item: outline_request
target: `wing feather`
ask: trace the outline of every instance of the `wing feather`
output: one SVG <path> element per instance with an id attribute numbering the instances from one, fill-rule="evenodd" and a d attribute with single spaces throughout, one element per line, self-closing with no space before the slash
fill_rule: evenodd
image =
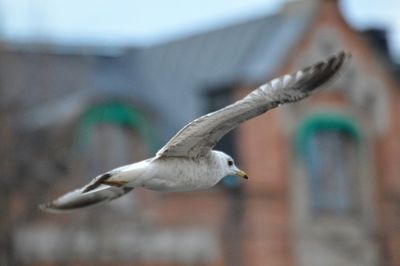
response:
<path id="1" fill-rule="evenodd" d="M 186 157 L 197 158 L 203 156 L 208 153 L 225 134 L 243 122 L 261 114 L 282 104 L 298 101 L 308 96 L 322 86 L 331 81 L 342 68 L 345 63 L 352 56 L 348 53 L 343 51 L 323 61 L 319 62 L 289 75 L 285 75 L 275 79 L 259 87 L 242 99 L 221 109 L 203 116 L 193 121 L 180 130 L 168 143 L 157 152 L 157 158 L 168 156 L 175 157 Z"/>
<path id="2" fill-rule="evenodd" d="M 95 189 L 88 192 L 84 192 L 85 187 L 77 189 L 73 191 L 67 193 L 53 201 L 48 203 L 42 204 L 38 207 L 42 210 L 48 212 L 65 212 L 81 208 L 86 207 L 105 202 L 107 202 L 120 197 L 131 191 L 134 188 L 126 187 L 116 187 L 105 185 L 101 185 Z"/>

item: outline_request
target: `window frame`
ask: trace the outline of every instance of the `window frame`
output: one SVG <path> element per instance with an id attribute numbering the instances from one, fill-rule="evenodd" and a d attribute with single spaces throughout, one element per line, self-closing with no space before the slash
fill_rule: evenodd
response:
<path id="1" fill-rule="evenodd" d="M 355 144 L 356 153 L 361 154 L 361 147 L 363 140 L 361 132 L 356 122 L 352 118 L 336 113 L 328 113 L 319 113 L 308 116 L 302 122 L 298 128 L 295 138 L 295 145 L 296 153 L 304 167 L 307 178 L 308 194 L 309 199 L 308 208 L 311 216 L 315 218 L 327 218 L 327 217 L 343 219 L 344 218 L 351 218 L 351 216 L 358 215 L 358 208 L 360 212 L 362 212 L 359 200 L 356 195 L 354 206 L 354 210 L 339 216 L 334 212 L 329 214 L 322 212 L 319 213 L 314 209 L 312 200 L 313 198 L 313 191 L 311 181 L 312 178 L 308 169 L 307 162 L 309 154 L 307 154 L 310 141 L 315 134 L 323 131 L 342 132 L 347 134 L 354 140 Z M 360 168 L 360 165 L 355 166 Z"/>
<path id="2" fill-rule="evenodd" d="M 103 123 L 107 123 L 121 126 L 125 126 L 136 130 L 143 139 L 150 152 L 155 152 L 159 146 L 153 131 L 145 115 L 133 106 L 129 104 L 119 101 L 109 101 L 97 104 L 96 104 L 88 108 L 80 117 L 76 131 L 75 142 L 79 148 L 83 148 L 96 124 Z"/>

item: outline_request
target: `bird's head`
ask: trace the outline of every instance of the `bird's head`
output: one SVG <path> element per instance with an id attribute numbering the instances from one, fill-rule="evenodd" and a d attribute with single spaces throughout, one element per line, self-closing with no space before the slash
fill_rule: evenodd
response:
<path id="1" fill-rule="evenodd" d="M 232 157 L 225 153 L 220 151 L 217 151 L 220 162 L 222 165 L 223 173 L 224 173 L 223 177 L 228 176 L 232 176 L 232 175 L 241 177 L 247 179 L 248 179 L 248 177 L 246 173 L 238 168 L 235 164 L 235 163 Z"/>

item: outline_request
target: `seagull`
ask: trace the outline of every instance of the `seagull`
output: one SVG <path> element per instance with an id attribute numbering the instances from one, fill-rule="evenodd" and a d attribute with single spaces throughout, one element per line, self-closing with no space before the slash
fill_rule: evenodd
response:
<path id="1" fill-rule="evenodd" d="M 62 196 L 48 203 L 39 205 L 40 209 L 50 212 L 65 212 L 113 200 L 126 194 L 135 188 L 143 188 L 151 190 L 172 192 L 191 191 L 210 188 L 214 186 L 225 176 L 232 175 L 248 179 L 248 175 L 237 167 L 232 157 L 222 151 L 212 150 L 218 141 L 227 133 L 242 123 L 267 111 L 286 103 L 296 102 L 310 95 L 331 82 L 343 68 L 346 62 L 350 60 L 351 56 L 349 52 L 342 51 L 324 60 L 290 74 L 276 78 L 254 90 L 242 99 L 221 109 L 198 118 L 186 125 L 159 150 L 154 157 L 138 162 L 120 167 L 99 175 L 86 185 Z"/>

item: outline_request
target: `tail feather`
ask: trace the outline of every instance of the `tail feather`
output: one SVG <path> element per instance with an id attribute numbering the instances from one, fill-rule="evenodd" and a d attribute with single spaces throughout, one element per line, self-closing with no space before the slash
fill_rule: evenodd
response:
<path id="1" fill-rule="evenodd" d="M 40 209 L 47 212 L 65 212 L 86 207 L 95 205 L 101 203 L 110 201 L 120 197 L 130 192 L 134 188 L 130 187 L 117 187 L 105 185 L 99 185 L 98 187 L 88 192 L 83 192 L 87 187 L 80 188 L 65 194 L 51 202 L 39 205 Z"/>

